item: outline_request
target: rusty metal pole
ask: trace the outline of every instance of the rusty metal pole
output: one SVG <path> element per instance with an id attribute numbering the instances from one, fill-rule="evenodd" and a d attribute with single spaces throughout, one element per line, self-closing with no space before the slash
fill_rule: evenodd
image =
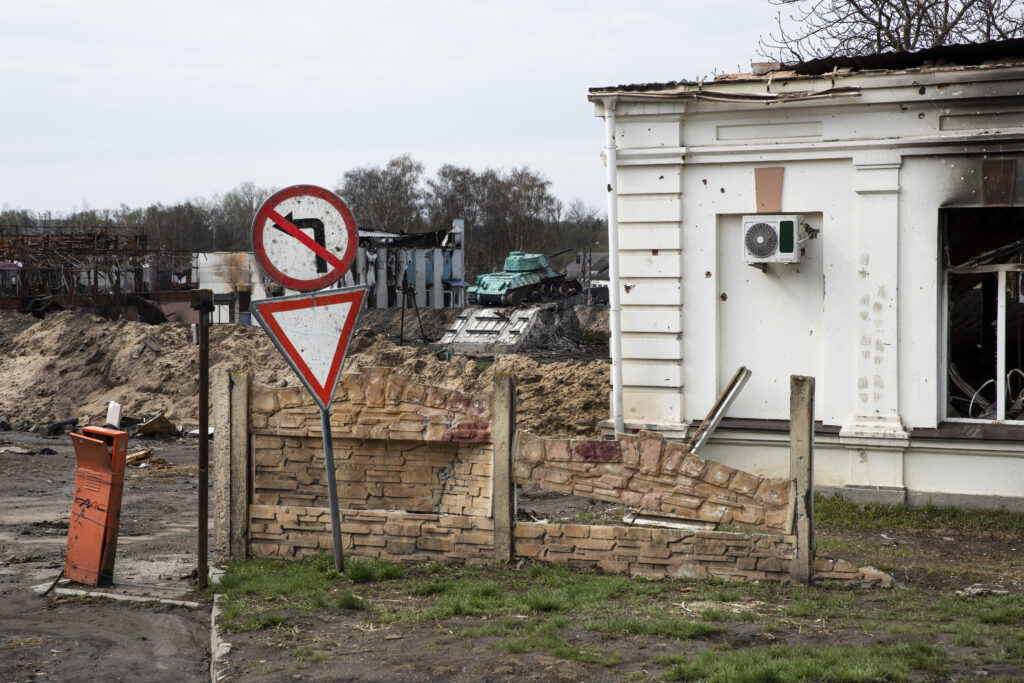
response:
<path id="1" fill-rule="evenodd" d="M 199 325 L 199 424 L 198 503 L 198 548 L 197 587 L 200 591 L 206 588 L 207 578 L 208 512 L 208 474 L 209 452 L 208 445 L 209 404 L 208 400 L 209 390 L 209 313 L 201 310 Z"/>
<path id="2" fill-rule="evenodd" d="M 209 419 L 209 323 L 213 305 L 212 290 L 194 290 L 192 294 L 192 307 L 199 311 L 198 334 L 199 356 L 199 400 L 198 495 L 197 589 L 203 590 L 207 587 L 208 523 Z"/>

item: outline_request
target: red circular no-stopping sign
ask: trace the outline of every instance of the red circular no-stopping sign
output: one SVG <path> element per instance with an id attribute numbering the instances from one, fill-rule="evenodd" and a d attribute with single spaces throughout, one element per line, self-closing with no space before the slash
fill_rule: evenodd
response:
<path id="1" fill-rule="evenodd" d="M 300 291 L 321 290 L 339 280 L 348 269 L 355 257 L 358 235 L 355 219 L 346 204 L 335 194 L 329 190 L 313 185 L 295 185 L 279 191 L 265 201 L 254 216 L 252 227 L 252 245 L 255 256 L 269 278 L 287 288 Z"/>

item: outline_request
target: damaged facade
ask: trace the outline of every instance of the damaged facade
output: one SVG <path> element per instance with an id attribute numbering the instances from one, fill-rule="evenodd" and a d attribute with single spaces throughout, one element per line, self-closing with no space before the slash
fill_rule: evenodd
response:
<path id="1" fill-rule="evenodd" d="M 456 218 L 451 229 L 418 234 L 390 233 L 359 229 L 358 247 L 352 266 L 336 286 L 368 285 L 370 291 L 365 304 L 370 308 L 402 308 L 404 292 L 407 307 L 439 309 L 465 307 L 465 221 Z M 194 254 L 192 272 L 198 287 L 213 290 L 215 300 L 214 323 L 240 322 L 246 324 L 254 324 L 249 311 L 249 301 L 280 295 L 297 293 L 274 284 L 269 285 L 251 252 L 214 252 Z"/>
<path id="2" fill-rule="evenodd" d="M 711 406 L 736 367 L 746 365 L 754 374 L 706 448 L 707 457 L 770 477 L 787 471 L 789 374 L 816 376 L 816 486 L 866 500 L 1002 505 L 1023 510 L 1024 461 L 1019 444 L 1024 434 L 1024 282 L 1024 171 L 1024 41 L 1008 41 L 968 50 L 889 58 L 879 70 L 869 58 L 799 65 L 794 70 L 732 76 L 709 83 L 668 83 L 591 89 L 597 116 L 614 115 L 619 219 L 624 426 L 682 438 Z M 766 220 L 793 218 L 798 225 L 797 262 L 749 265 L 743 240 L 753 214 Z"/>
<path id="3" fill-rule="evenodd" d="M 151 247 L 142 229 L 108 227 L 94 230 L 36 225 L 32 226 L 0 226 L 0 309 L 18 309 L 39 314 L 47 310 L 78 306 L 89 307 L 114 319 L 121 316 L 131 319 L 141 318 L 151 322 L 160 322 L 172 316 L 184 301 L 187 310 L 188 295 L 179 284 L 179 277 L 188 271 L 189 254 Z"/>

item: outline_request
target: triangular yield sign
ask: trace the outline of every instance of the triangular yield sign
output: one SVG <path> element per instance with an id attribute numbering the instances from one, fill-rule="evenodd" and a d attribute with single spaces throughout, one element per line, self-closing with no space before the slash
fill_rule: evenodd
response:
<path id="1" fill-rule="evenodd" d="M 346 353 L 367 290 L 366 286 L 254 301 L 249 304 L 252 312 L 321 408 L 328 409 L 340 376 Z"/>

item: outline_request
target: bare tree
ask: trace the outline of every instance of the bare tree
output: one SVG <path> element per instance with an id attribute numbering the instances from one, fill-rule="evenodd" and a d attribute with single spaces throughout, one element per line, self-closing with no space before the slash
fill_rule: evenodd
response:
<path id="1" fill-rule="evenodd" d="M 385 166 L 363 167 L 352 169 L 344 174 L 338 192 L 351 208 L 360 227 L 379 231 L 416 233 L 423 229 L 423 191 L 421 186 L 424 165 L 407 154 L 392 158 Z"/>
<path id="2" fill-rule="evenodd" d="M 248 250 L 252 222 L 256 212 L 262 203 L 275 191 L 271 188 L 261 188 L 249 180 L 240 184 L 220 198 L 215 196 L 209 205 L 216 248 L 222 250 Z"/>
<path id="3" fill-rule="evenodd" d="M 1024 4 L 1018 0 L 768 0 L 773 4 L 786 9 L 778 11 L 775 31 L 761 38 L 758 52 L 763 56 L 782 62 L 804 61 L 829 56 L 855 56 L 890 51 L 911 51 L 943 45 L 974 43 L 1020 37 L 1024 34 Z"/>
<path id="4" fill-rule="evenodd" d="M 433 230 L 447 229 L 455 218 L 463 218 L 470 226 L 476 223 L 479 210 L 478 203 L 478 195 L 479 179 L 477 174 L 472 168 L 445 164 L 438 169 L 435 179 L 427 179 L 424 200 L 427 221 Z"/>

